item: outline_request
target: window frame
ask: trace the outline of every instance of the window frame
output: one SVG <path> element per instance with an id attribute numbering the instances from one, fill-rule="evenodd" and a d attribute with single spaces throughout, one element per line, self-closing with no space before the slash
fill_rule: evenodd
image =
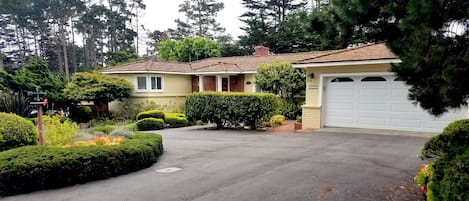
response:
<path id="1" fill-rule="evenodd" d="M 164 75 L 158 74 L 148 74 L 144 75 L 137 75 L 135 78 L 135 88 L 136 92 L 164 92 Z M 138 78 L 143 78 L 141 77 L 145 77 L 146 83 L 146 88 L 144 89 L 139 89 L 138 82 Z M 162 79 L 161 80 L 161 89 L 156 89 L 152 89 L 152 80 L 153 76 L 155 79 L 155 84 L 156 88 L 158 88 L 158 78 Z"/>

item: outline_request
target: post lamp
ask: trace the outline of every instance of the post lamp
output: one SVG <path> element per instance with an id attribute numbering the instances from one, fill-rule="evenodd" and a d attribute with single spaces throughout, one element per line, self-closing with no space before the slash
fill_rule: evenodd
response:
<path id="1" fill-rule="evenodd" d="M 36 105 L 37 107 L 37 121 L 38 125 L 37 128 L 39 136 L 39 145 L 42 146 L 44 145 L 43 130 L 43 122 L 42 115 L 43 111 L 42 110 L 43 106 L 47 105 L 48 101 L 47 98 L 45 98 L 41 100 L 40 95 L 42 95 L 45 93 L 40 93 L 39 90 L 40 87 L 36 87 L 36 91 L 34 92 L 28 92 L 28 95 L 33 95 L 37 96 L 34 99 L 35 101 L 30 102 L 30 105 Z"/>

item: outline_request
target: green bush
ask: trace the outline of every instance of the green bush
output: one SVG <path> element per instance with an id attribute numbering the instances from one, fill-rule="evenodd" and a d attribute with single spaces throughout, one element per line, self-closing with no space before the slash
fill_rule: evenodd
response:
<path id="1" fill-rule="evenodd" d="M 163 119 L 155 118 L 143 118 L 145 119 L 138 120 L 136 123 L 137 128 L 139 131 L 156 130 L 164 129 L 166 126 L 166 125 Z"/>
<path id="2" fill-rule="evenodd" d="M 446 156 L 438 159 L 434 161 L 433 167 L 433 171 L 431 179 L 428 185 L 427 200 L 432 201 L 465 201 L 469 200 L 469 146 L 464 149 L 459 149 L 458 153 L 454 154 L 452 157 Z"/>
<path id="3" fill-rule="evenodd" d="M 44 137 L 46 145 L 57 146 L 63 146 L 72 143 L 74 138 L 78 133 L 79 129 L 77 124 L 69 120 L 64 119 L 56 116 L 44 116 L 43 118 L 45 132 L 44 133 Z"/>
<path id="4" fill-rule="evenodd" d="M 75 106 L 70 108 L 70 117 L 73 121 L 80 122 L 89 122 L 91 118 L 92 109 L 88 106 Z"/>
<path id="5" fill-rule="evenodd" d="M 165 113 L 165 119 L 164 119 L 166 123 L 167 124 L 172 128 L 185 127 L 189 125 L 189 123 L 185 115 L 180 113 Z"/>
<path id="6" fill-rule="evenodd" d="M 163 148 L 161 136 L 156 134 L 141 134 L 136 134 L 131 138 L 117 145 L 90 146 L 74 147 L 69 148 L 53 147 L 28 146 L 9 150 L 0 153 L 0 195 L 9 195 L 59 187 L 78 184 L 111 177 L 136 171 L 150 166 L 157 161 L 158 157 L 162 154 Z"/>
<path id="7" fill-rule="evenodd" d="M 185 107 L 187 116 L 190 121 L 200 120 L 204 122 L 211 122 L 216 124 L 218 129 L 220 129 L 226 126 L 238 126 L 240 125 L 249 126 L 254 129 L 260 127 L 264 121 L 268 121 L 277 108 L 278 102 L 276 96 L 272 94 L 254 93 L 230 93 L 208 92 L 191 94 L 186 100 Z"/>
<path id="8" fill-rule="evenodd" d="M 427 181 L 428 191 L 426 194 L 429 201 L 462 201 L 469 200 L 469 173 L 469 119 L 464 119 L 449 124 L 440 135 L 434 137 L 425 143 L 424 148 L 421 154 L 421 158 L 436 158 L 432 163 L 431 175 Z"/>
<path id="9" fill-rule="evenodd" d="M 287 99 L 279 98 L 279 101 L 278 114 L 281 114 L 286 117 L 286 119 L 292 120 L 296 120 L 297 116 L 301 116 L 302 112 L 302 110 L 301 105 L 304 103 L 299 103 L 293 99 Z"/>
<path id="10" fill-rule="evenodd" d="M 137 120 L 141 120 L 147 118 L 151 118 L 164 119 L 164 112 L 160 110 L 151 110 L 149 111 L 141 112 L 138 114 L 137 114 L 136 118 Z"/>
<path id="11" fill-rule="evenodd" d="M 0 151 L 6 150 L 27 145 L 33 145 L 37 144 L 38 135 L 36 130 L 32 122 L 28 120 L 17 115 L 13 114 L 4 113 L 0 112 Z"/>
<path id="12" fill-rule="evenodd" d="M 436 136 L 431 138 L 430 140 L 425 143 L 421 156 L 423 158 L 442 157 L 450 153 L 454 150 L 459 147 L 465 147 L 469 146 L 469 119 L 459 120 L 454 122 L 450 124 L 444 129 L 442 134 Z"/>

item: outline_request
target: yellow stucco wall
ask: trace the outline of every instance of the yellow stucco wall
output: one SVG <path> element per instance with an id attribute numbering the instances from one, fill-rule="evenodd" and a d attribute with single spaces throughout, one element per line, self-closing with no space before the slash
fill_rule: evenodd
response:
<path id="1" fill-rule="evenodd" d="M 389 72 L 391 64 L 371 64 L 367 65 L 359 65 L 339 66 L 317 67 L 311 67 L 307 68 L 307 75 L 314 73 L 314 78 L 310 81 L 306 81 L 306 101 L 304 106 L 303 104 L 302 127 L 304 129 L 316 129 L 322 127 L 322 118 L 323 108 L 321 104 L 320 97 L 320 91 L 323 87 L 323 83 L 320 82 L 321 74 L 336 74 L 359 73 L 384 72 Z"/>
<path id="2" fill-rule="evenodd" d="M 172 112 L 177 111 L 181 109 L 185 101 L 186 97 L 192 93 L 192 79 L 190 75 L 154 74 L 116 74 L 112 76 L 120 77 L 125 79 L 134 85 L 134 89 L 129 100 L 134 104 L 139 104 L 143 106 L 147 105 L 152 102 L 153 102 L 161 106 L 164 110 L 168 112 Z M 136 90 L 136 77 L 143 75 L 159 75 L 163 76 L 163 92 L 140 92 Z M 109 110 L 114 112 L 118 112 L 121 110 L 119 102 L 116 101 L 109 104 Z"/>
<path id="3" fill-rule="evenodd" d="M 247 92 L 255 92 L 255 74 L 245 74 L 244 87 L 244 91 Z M 252 84 L 247 84 L 247 82 L 249 82 Z"/>

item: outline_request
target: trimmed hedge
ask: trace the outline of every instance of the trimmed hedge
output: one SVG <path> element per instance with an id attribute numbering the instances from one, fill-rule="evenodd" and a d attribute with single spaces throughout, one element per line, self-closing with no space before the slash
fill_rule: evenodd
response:
<path id="1" fill-rule="evenodd" d="M 0 195 L 9 195 L 59 187 L 83 183 L 90 181 L 107 178 L 132 172 L 148 167 L 155 163 L 163 152 L 162 137 L 156 134 L 140 133 L 134 135 L 129 139 L 117 145 L 72 147 L 71 148 L 51 147 L 29 146 L 13 149 L 0 153 Z"/>
<path id="2" fill-rule="evenodd" d="M 33 145 L 37 144 L 38 137 L 36 129 L 32 122 L 28 120 L 17 115 L 13 114 L 4 113 L 0 112 L 0 152 L 6 150 L 18 147 L 29 145 Z"/>
<path id="3" fill-rule="evenodd" d="M 172 128 L 185 127 L 189 125 L 189 123 L 185 115 L 180 113 L 165 113 L 165 119 L 164 119 L 166 123 L 167 124 Z"/>
<path id="4" fill-rule="evenodd" d="M 429 201 L 464 201 L 469 200 L 469 118 L 451 123 L 444 129 L 443 133 L 430 139 L 424 146 L 421 156 L 423 158 L 437 158 L 430 163 L 431 168 L 431 175 L 426 183 L 428 190 L 426 194 Z"/>
<path id="5" fill-rule="evenodd" d="M 254 129 L 260 127 L 264 121 L 268 121 L 273 114 L 277 110 L 278 104 L 277 98 L 274 94 L 256 93 L 249 93 L 203 92 L 190 95 L 186 100 L 185 107 L 187 116 L 190 121 L 200 120 L 204 122 L 211 122 L 216 124 L 218 129 L 220 129 L 226 126 L 249 126 Z"/>
<path id="6" fill-rule="evenodd" d="M 141 112 L 137 114 L 136 118 L 137 120 L 141 120 L 144 119 L 149 118 L 164 119 L 165 115 L 163 111 L 159 110 L 151 110 L 149 111 Z"/>
<path id="7" fill-rule="evenodd" d="M 140 131 L 157 130 L 164 129 L 166 126 L 166 124 L 163 119 L 151 118 L 146 118 L 144 119 L 138 120 L 136 123 L 137 129 Z"/>

